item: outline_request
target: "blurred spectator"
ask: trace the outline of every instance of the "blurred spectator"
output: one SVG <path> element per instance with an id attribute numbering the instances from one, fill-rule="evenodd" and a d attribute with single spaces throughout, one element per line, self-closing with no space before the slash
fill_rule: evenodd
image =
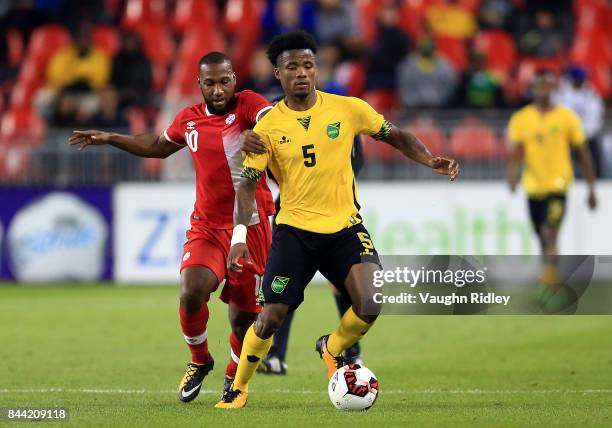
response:
<path id="1" fill-rule="evenodd" d="M 34 0 L 17 0 L 13 1 L 4 1 L 3 4 L 8 4 L 9 8 L 4 7 L 2 8 L 5 14 L 1 19 L 6 27 L 8 25 L 18 30 L 26 43 L 29 39 L 33 29 L 46 23 L 47 18 L 43 10 L 39 8 Z"/>
<path id="2" fill-rule="evenodd" d="M 315 15 L 315 35 L 318 41 L 323 44 L 330 43 L 340 43 L 345 50 L 352 51 L 357 51 L 360 47 L 360 24 L 358 12 L 354 3 L 352 0 L 318 0 Z"/>
<path id="3" fill-rule="evenodd" d="M 59 0 L 44 0 L 42 3 L 48 2 L 56 4 L 50 4 L 48 8 L 54 8 L 54 20 L 69 28 L 78 28 L 83 21 L 87 21 L 99 24 L 111 24 L 113 20 L 111 13 L 107 12 L 104 0 Z M 37 0 L 39 4 L 42 0 Z"/>
<path id="4" fill-rule="evenodd" d="M 536 13 L 534 20 L 534 27 L 529 30 L 522 37 L 520 41 L 520 49 L 523 54 L 539 57 L 554 57 L 561 53 L 563 49 L 563 37 L 557 28 L 555 28 L 555 17 L 551 12 L 545 11 L 540 11 Z"/>
<path id="5" fill-rule="evenodd" d="M 123 108 L 127 106 L 144 106 L 148 105 L 152 79 L 152 67 L 150 62 L 143 52 L 140 39 L 136 33 L 130 32 L 123 32 L 121 40 L 121 47 L 119 52 L 113 60 L 112 67 L 111 82 L 118 91 L 120 95 L 120 107 Z"/>
<path id="6" fill-rule="evenodd" d="M 463 76 L 460 88 L 457 92 L 458 94 L 458 106 L 463 107 L 481 109 L 498 108 L 503 106 L 502 88 L 498 76 L 490 70 L 486 69 L 485 63 L 485 55 L 481 52 L 473 50 L 470 54 L 470 66 Z"/>
<path id="7" fill-rule="evenodd" d="M 480 6 L 479 13 L 479 22 L 481 27 L 486 28 L 500 28 L 498 29 L 508 28 L 509 24 L 509 20 L 513 11 L 513 5 L 512 0 L 483 0 Z"/>
<path id="8" fill-rule="evenodd" d="M 59 128 L 74 128 L 83 124 L 85 122 L 79 117 L 78 104 L 78 97 L 69 91 L 61 90 L 54 99 L 50 114 L 48 116 L 48 122 L 50 127 Z"/>
<path id="9" fill-rule="evenodd" d="M 409 44 L 408 35 L 399 27 L 399 16 L 397 7 L 392 4 L 387 4 L 381 8 L 377 20 L 377 33 L 376 38 L 368 54 L 368 58 L 366 89 L 389 89 L 394 90 L 397 86 L 397 68 L 399 63 L 406 54 L 408 50 Z"/>
<path id="10" fill-rule="evenodd" d="M 568 70 L 566 78 L 562 80 L 557 90 L 553 96 L 555 102 L 565 105 L 577 113 L 581 118 L 583 127 L 588 139 L 588 144 L 592 155 L 597 176 L 601 178 L 602 166 L 601 146 L 600 141 L 602 134 L 604 122 L 604 105 L 602 99 L 593 89 L 588 82 L 586 70 L 580 67 L 573 67 Z"/>
<path id="11" fill-rule="evenodd" d="M 331 44 L 328 44 L 319 46 L 317 54 L 317 66 L 318 70 L 317 75 L 317 88 L 325 92 L 341 95 L 347 95 L 347 90 L 339 81 L 337 77 L 337 70 L 340 63 L 341 55 L 340 49 L 337 45 Z"/>
<path id="12" fill-rule="evenodd" d="M 458 4 L 456 0 L 446 0 L 444 3 L 431 5 L 425 10 L 425 18 L 428 28 L 437 36 L 445 36 L 459 38 L 470 38 L 476 33 L 477 29 L 476 20 L 472 11 Z"/>
<path id="13" fill-rule="evenodd" d="M 437 108 L 445 107 L 455 94 L 457 84 L 455 71 L 447 60 L 437 55 L 435 44 L 431 38 L 426 37 L 419 43 L 417 51 L 403 60 L 398 69 L 399 94 L 402 105 L 408 108 L 424 107 Z"/>
<path id="14" fill-rule="evenodd" d="M 99 111 L 86 122 L 86 127 L 95 129 L 112 131 L 110 130 L 127 129 L 129 126 L 129 122 L 123 110 L 120 109 L 120 98 L 116 89 L 110 86 L 109 86 L 99 91 L 99 96 L 100 104 Z"/>
<path id="15" fill-rule="evenodd" d="M 282 90 L 278 81 L 274 76 L 273 68 L 267 57 L 265 49 L 261 48 L 254 52 L 251 58 L 250 65 L 250 72 L 249 76 L 240 87 L 241 90 L 248 89 L 255 91 L 259 93 L 271 101 L 278 98 L 282 98 Z"/>
<path id="16" fill-rule="evenodd" d="M 291 30 L 302 29 L 312 33 L 314 29 L 314 13 L 312 5 L 308 2 L 302 2 L 299 0 L 268 0 L 268 4 L 263 16 L 262 25 L 263 34 L 262 35 L 262 42 L 268 44 L 274 36 Z"/>
<path id="17" fill-rule="evenodd" d="M 110 73 L 110 58 L 102 51 L 94 46 L 92 42 L 92 29 L 90 24 L 85 22 L 80 24 L 74 43 L 56 53 L 50 60 L 47 69 L 47 86 L 54 90 L 67 89 L 83 92 L 100 89 L 107 84 Z"/>

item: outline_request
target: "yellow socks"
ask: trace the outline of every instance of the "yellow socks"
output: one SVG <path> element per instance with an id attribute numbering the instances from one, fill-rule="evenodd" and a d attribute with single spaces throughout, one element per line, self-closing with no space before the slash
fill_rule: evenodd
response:
<path id="1" fill-rule="evenodd" d="M 344 314 L 338 327 L 329 337 L 327 341 L 327 348 L 330 353 L 335 356 L 339 355 L 347 348 L 351 346 L 361 339 L 362 336 L 365 335 L 372 325 L 365 322 L 356 315 L 351 306 Z"/>
<path id="2" fill-rule="evenodd" d="M 238 366 L 234 382 L 234 388 L 244 392 L 248 392 L 248 383 L 262 359 L 266 356 L 273 342 L 273 337 L 266 339 L 259 338 L 255 333 L 252 324 L 248 330 L 244 338 L 241 351 L 240 362 Z"/>
<path id="3" fill-rule="evenodd" d="M 544 263 L 541 274 L 540 278 L 540 282 L 544 287 L 555 290 L 561 286 L 561 280 L 558 271 L 557 265 L 552 263 Z"/>

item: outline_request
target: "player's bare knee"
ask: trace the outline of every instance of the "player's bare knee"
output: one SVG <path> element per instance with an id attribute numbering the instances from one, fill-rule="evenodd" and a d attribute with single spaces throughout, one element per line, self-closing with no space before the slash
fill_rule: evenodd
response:
<path id="1" fill-rule="evenodd" d="M 200 306 L 209 300 L 211 289 L 210 279 L 205 277 L 188 276 L 181 278 L 180 297 L 181 306 L 188 312 L 196 311 Z"/>
<path id="2" fill-rule="evenodd" d="M 353 304 L 352 308 L 355 313 L 360 319 L 369 324 L 374 322 L 377 318 L 381 311 L 381 305 L 375 303 L 369 304 L 362 305 L 364 304 Z"/>
<path id="3" fill-rule="evenodd" d="M 255 333 L 262 339 L 266 339 L 272 336 L 281 326 L 287 314 L 287 310 L 281 306 L 277 305 L 269 305 L 263 308 L 265 309 L 259 314 L 254 326 Z"/>
<path id="4" fill-rule="evenodd" d="M 242 341 L 246 333 L 249 328 L 256 320 L 257 314 L 253 314 L 245 312 L 243 312 L 230 318 L 230 322 L 232 330 L 232 332 L 238 339 Z"/>

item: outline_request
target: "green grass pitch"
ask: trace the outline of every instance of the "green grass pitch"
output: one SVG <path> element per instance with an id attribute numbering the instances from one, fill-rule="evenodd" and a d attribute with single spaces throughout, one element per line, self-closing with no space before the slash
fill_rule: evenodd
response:
<path id="1" fill-rule="evenodd" d="M 383 426 L 560 426 L 612 426 L 612 316 L 382 316 L 363 342 L 365 362 L 379 378 L 381 390 L 378 402 L 368 413 L 339 413 L 328 403 L 324 368 L 314 350 L 315 339 L 335 328 L 338 319 L 329 289 L 319 284 L 308 287 L 306 299 L 295 318 L 288 355 L 289 375 L 284 377 L 255 376 L 251 384 L 250 400 L 246 409 L 228 412 L 212 408 L 218 398 L 229 353 L 226 307 L 215 297 L 211 300 L 209 344 L 216 361 L 215 369 L 204 383 L 205 392 L 190 404 L 179 403 L 175 390 L 189 357 L 177 322 L 178 287 L 48 286 L 26 287 L 0 284 L 0 407 L 59 406 L 70 408 L 70 426 L 210 426 L 214 427 Z"/>

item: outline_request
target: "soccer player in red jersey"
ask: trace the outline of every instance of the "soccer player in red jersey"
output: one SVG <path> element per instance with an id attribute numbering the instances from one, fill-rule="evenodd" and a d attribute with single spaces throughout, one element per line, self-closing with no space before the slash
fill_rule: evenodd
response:
<path id="1" fill-rule="evenodd" d="M 241 274 L 226 269 L 226 261 L 232 237 L 235 190 L 240 179 L 243 157 L 240 147 L 240 136 L 243 131 L 253 128 L 256 122 L 272 107 L 264 97 L 252 91 L 235 92 L 236 79 L 229 58 L 221 52 L 210 52 L 199 61 L 198 82 L 205 102 L 185 108 L 178 113 L 169 127 L 160 135 L 125 135 L 94 130 L 74 131 L 68 144 L 80 146 L 81 151 L 88 145 L 110 145 L 141 157 L 165 158 L 185 147 L 189 147 L 196 173 L 196 202 L 190 221 L 192 226 L 188 231 L 181 264 L 180 306 L 179 310 L 182 332 L 193 357 L 179 385 L 179 399 L 184 402 L 192 401 L 199 393 L 203 380 L 213 367 L 214 361 L 208 350 L 207 341 L 208 302 L 211 293 L 224 283 L 220 298 L 229 305 L 231 358 L 227 367 L 224 389 L 229 388 L 236 371 L 245 332 L 254 321 L 261 308 L 257 299 L 260 278 L 263 274 L 271 242 L 271 235 L 268 217 L 274 213 L 274 203 L 266 182 L 262 180 L 256 190 L 256 208 L 249 224 L 248 245 L 252 261 Z"/>

